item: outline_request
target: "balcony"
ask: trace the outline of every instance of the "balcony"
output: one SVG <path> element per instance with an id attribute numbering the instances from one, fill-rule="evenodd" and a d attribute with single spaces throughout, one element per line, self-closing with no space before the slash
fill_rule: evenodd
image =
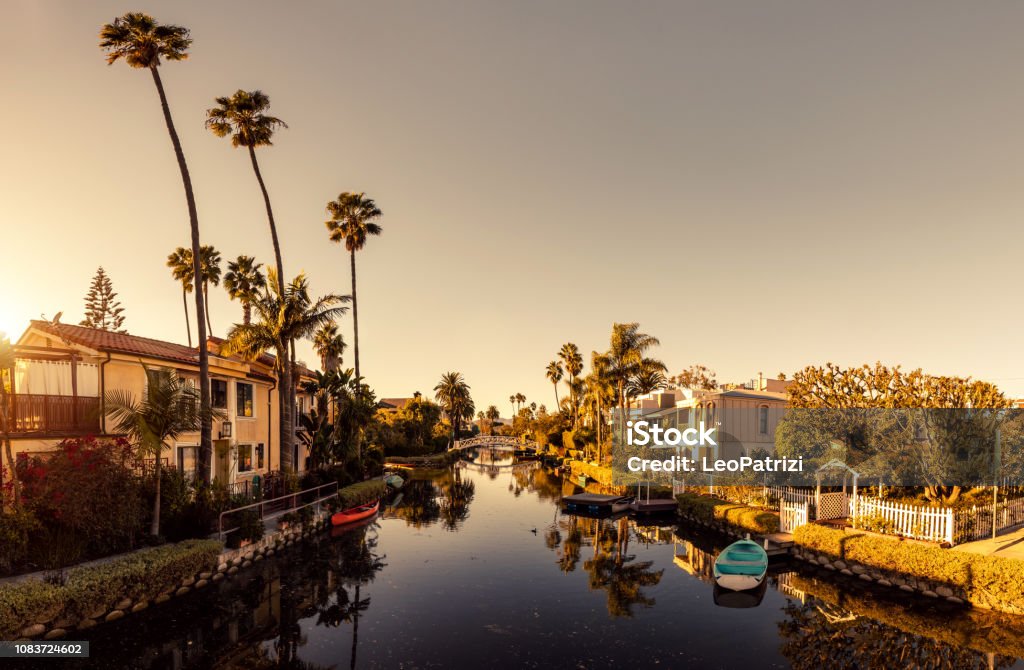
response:
<path id="1" fill-rule="evenodd" d="M 96 434 L 101 433 L 99 418 L 100 412 L 100 399 L 95 397 L 81 397 L 50 395 L 22 394 L 10 394 L 8 398 L 8 415 L 11 421 L 10 432 L 11 437 L 57 437 Z"/>

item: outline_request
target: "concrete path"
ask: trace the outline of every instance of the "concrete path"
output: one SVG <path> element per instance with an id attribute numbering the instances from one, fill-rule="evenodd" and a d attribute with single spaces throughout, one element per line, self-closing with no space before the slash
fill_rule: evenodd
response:
<path id="1" fill-rule="evenodd" d="M 971 542 L 956 546 L 952 550 L 1024 560 L 1024 527 L 1012 532 L 998 536 L 994 539 L 988 539 Z"/>

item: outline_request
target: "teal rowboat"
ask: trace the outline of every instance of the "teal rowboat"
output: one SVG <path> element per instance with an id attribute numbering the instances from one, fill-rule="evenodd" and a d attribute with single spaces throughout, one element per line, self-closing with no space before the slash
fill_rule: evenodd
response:
<path id="1" fill-rule="evenodd" d="M 716 583 L 723 588 L 735 591 L 743 591 L 756 588 L 764 581 L 767 572 L 768 558 L 764 549 L 757 543 L 748 539 L 738 541 L 726 547 L 716 559 L 714 565 L 713 572 Z"/>

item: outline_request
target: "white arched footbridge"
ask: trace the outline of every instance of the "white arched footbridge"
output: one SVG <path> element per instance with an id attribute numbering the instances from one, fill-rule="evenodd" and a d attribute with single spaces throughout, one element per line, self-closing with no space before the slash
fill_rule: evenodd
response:
<path id="1" fill-rule="evenodd" d="M 448 451 L 464 450 L 474 448 L 487 448 L 514 451 L 519 451 L 521 450 L 533 452 L 537 452 L 537 444 L 531 441 L 524 442 L 517 438 L 512 436 L 490 435 L 480 435 L 476 437 L 455 441 Z"/>

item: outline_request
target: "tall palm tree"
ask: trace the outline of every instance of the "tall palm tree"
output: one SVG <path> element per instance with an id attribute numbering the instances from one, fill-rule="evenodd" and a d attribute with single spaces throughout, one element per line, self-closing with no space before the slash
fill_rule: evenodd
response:
<path id="1" fill-rule="evenodd" d="M 518 406 L 517 413 L 521 411 L 523 405 L 527 399 L 525 395 L 521 393 L 517 393 L 515 397 L 516 397 L 516 401 Z"/>
<path id="2" fill-rule="evenodd" d="M 10 471 L 12 486 L 13 503 L 15 508 L 20 507 L 20 484 L 12 451 L 10 436 L 11 429 L 7 391 L 7 384 L 15 366 L 15 358 L 12 345 L 8 337 L 0 332 L 0 439 L 3 443 L 4 455 Z M 0 484 L 3 483 L 3 471 L 0 467 Z M 0 498 L 0 511 L 2 511 L 3 498 Z"/>
<path id="3" fill-rule="evenodd" d="M 187 294 L 193 291 L 194 270 L 191 250 L 179 246 L 175 251 L 168 255 L 166 265 L 171 269 L 173 278 L 182 283 L 182 294 L 189 348 L 192 346 L 191 330 L 189 320 L 189 312 L 187 298 Z"/>
<path id="4" fill-rule="evenodd" d="M 192 42 L 188 29 L 180 26 L 160 24 L 147 14 L 139 12 L 130 12 L 101 27 L 99 47 L 106 51 L 108 65 L 123 59 L 130 67 L 149 70 L 158 93 L 165 121 L 180 171 L 185 192 L 191 232 L 191 246 L 193 257 L 193 285 L 198 286 L 201 280 L 200 255 L 200 233 L 197 209 L 189 171 L 177 132 L 175 128 L 159 71 L 161 60 L 180 61 L 188 57 L 188 49 Z M 209 357 L 206 345 L 207 327 L 205 316 L 205 297 L 201 291 L 195 291 L 199 345 L 200 397 L 204 407 L 210 407 Z M 210 483 L 212 456 L 212 419 L 202 416 L 199 460 L 204 483 Z"/>
<path id="5" fill-rule="evenodd" d="M 344 192 L 335 200 L 328 203 L 326 208 L 331 217 L 326 223 L 332 242 L 343 242 L 350 255 L 354 342 L 354 364 L 356 377 L 360 377 L 356 268 L 355 254 L 364 248 L 369 236 L 379 236 L 382 232 L 382 227 L 374 222 L 381 217 L 382 213 L 373 200 L 366 197 L 364 192 L 359 194 Z"/>
<path id="6" fill-rule="evenodd" d="M 252 304 L 257 298 L 260 290 L 266 286 L 266 278 L 261 270 L 262 264 L 256 262 L 254 258 L 246 255 L 239 255 L 236 260 L 228 262 L 228 270 L 224 277 L 224 286 L 232 300 L 239 300 L 243 307 L 243 323 L 247 325 L 251 323 L 251 314 Z"/>
<path id="7" fill-rule="evenodd" d="M 347 346 L 334 321 L 321 326 L 313 336 L 313 346 L 321 360 L 321 369 L 326 372 L 336 371 L 342 363 L 342 357 Z"/>
<path id="8" fill-rule="evenodd" d="M 509 396 L 510 403 L 512 406 L 512 419 L 514 419 L 517 413 L 516 408 L 517 397 L 515 393 Z"/>
<path id="9" fill-rule="evenodd" d="M 616 397 L 620 412 L 620 423 L 622 430 L 625 430 L 627 389 L 630 380 L 645 370 L 657 369 L 663 373 L 668 368 L 659 360 L 648 358 L 644 354 L 652 347 L 657 346 L 661 343 L 656 337 L 639 331 L 639 324 L 635 322 L 629 323 L 614 323 L 610 340 L 610 347 L 601 362 L 616 387 Z"/>
<path id="10" fill-rule="evenodd" d="M 257 320 L 249 324 L 236 324 L 230 330 L 221 351 L 223 355 L 238 354 L 252 361 L 272 348 L 276 352 L 274 367 L 278 380 L 280 442 L 279 447 L 279 463 L 295 469 L 294 454 L 295 434 L 293 412 L 294 379 L 289 347 L 291 341 L 311 336 L 319 327 L 336 319 L 348 310 L 340 304 L 349 301 L 347 296 L 329 294 L 315 300 L 310 297 L 308 280 L 303 273 L 299 275 L 280 292 L 280 285 L 275 272 L 270 271 L 267 284 L 253 305 Z"/>
<path id="11" fill-rule="evenodd" d="M 553 383 L 556 400 L 556 408 L 560 407 L 560 403 L 558 395 L 558 383 L 563 377 L 563 370 L 561 365 L 557 360 L 548 363 L 546 370 L 546 378 Z"/>
<path id="12" fill-rule="evenodd" d="M 457 441 L 461 428 L 461 423 L 464 418 L 472 419 L 475 409 L 469 386 L 461 373 L 452 371 L 444 374 L 439 382 L 434 388 L 436 398 L 448 416 L 452 427 L 452 442 Z"/>
<path id="13" fill-rule="evenodd" d="M 253 169 L 263 196 L 271 233 L 280 293 L 285 293 L 283 263 L 277 231 L 269 194 L 260 170 L 255 151 L 256 147 L 271 146 L 275 129 L 288 127 L 280 118 L 266 114 L 270 101 L 269 97 L 260 90 L 248 92 L 240 89 L 231 96 L 219 97 L 215 99 L 218 106 L 207 110 L 206 127 L 219 137 L 231 136 L 232 147 L 247 147 Z"/>
<path id="14" fill-rule="evenodd" d="M 596 425 L 596 430 L 598 457 L 600 463 L 603 449 L 602 429 L 604 424 L 603 408 L 615 403 L 615 388 L 612 380 L 608 372 L 607 357 L 592 350 L 591 357 L 591 371 L 585 379 L 585 384 L 587 404 L 592 422 Z"/>
<path id="15" fill-rule="evenodd" d="M 183 433 L 193 432 L 199 429 L 205 414 L 214 415 L 208 410 L 204 410 L 199 395 L 191 382 L 180 377 L 171 369 L 146 367 L 147 385 L 143 396 L 138 400 L 131 393 L 121 390 L 108 391 L 104 396 L 105 412 L 114 420 L 117 430 L 128 435 L 138 448 L 142 455 L 154 458 L 155 495 L 151 528 L 151 535 L 159 535 L 162 455 L 165 449 L 170 449 L 174 440 Z"/>
<path id="16" fill-rule="evenodd" d="M 204 300 L 206 307 L 206 321 L 211 334 L 213 330 L 212 328 L 209 311 L 209 285 L 219 286 L 222 274 L 221 265 L 220 267 L 221 257 L 220 252 L 210 245 L 202 245 L 200 251 L 200 260 L 202 284 L 202 290 L 204 294 Z"/>
<path id="17" fill-rule="evenodd" d="M 500 413 L 495 405 L 490 405 L 487 409 L 485 415 L 489 423 L 489 432 L 492 436 L 494 432 L 494 424 L 500 417 Z"/>
<path id="18" fill-rule="evenodd" d="M 563 345 L 558 354 L 559 358 L 564 365 L 565 369 L 569 376 L 570 402 L 572 411 L 571 416 L 572 424 L 575 429 L 578 419 L 578 400 L 575 391 L 575 386 L 576 378 L 581 372 L 583 368 L 583 360 L 579 350 L 576 344 L 570 342 Z"/>

